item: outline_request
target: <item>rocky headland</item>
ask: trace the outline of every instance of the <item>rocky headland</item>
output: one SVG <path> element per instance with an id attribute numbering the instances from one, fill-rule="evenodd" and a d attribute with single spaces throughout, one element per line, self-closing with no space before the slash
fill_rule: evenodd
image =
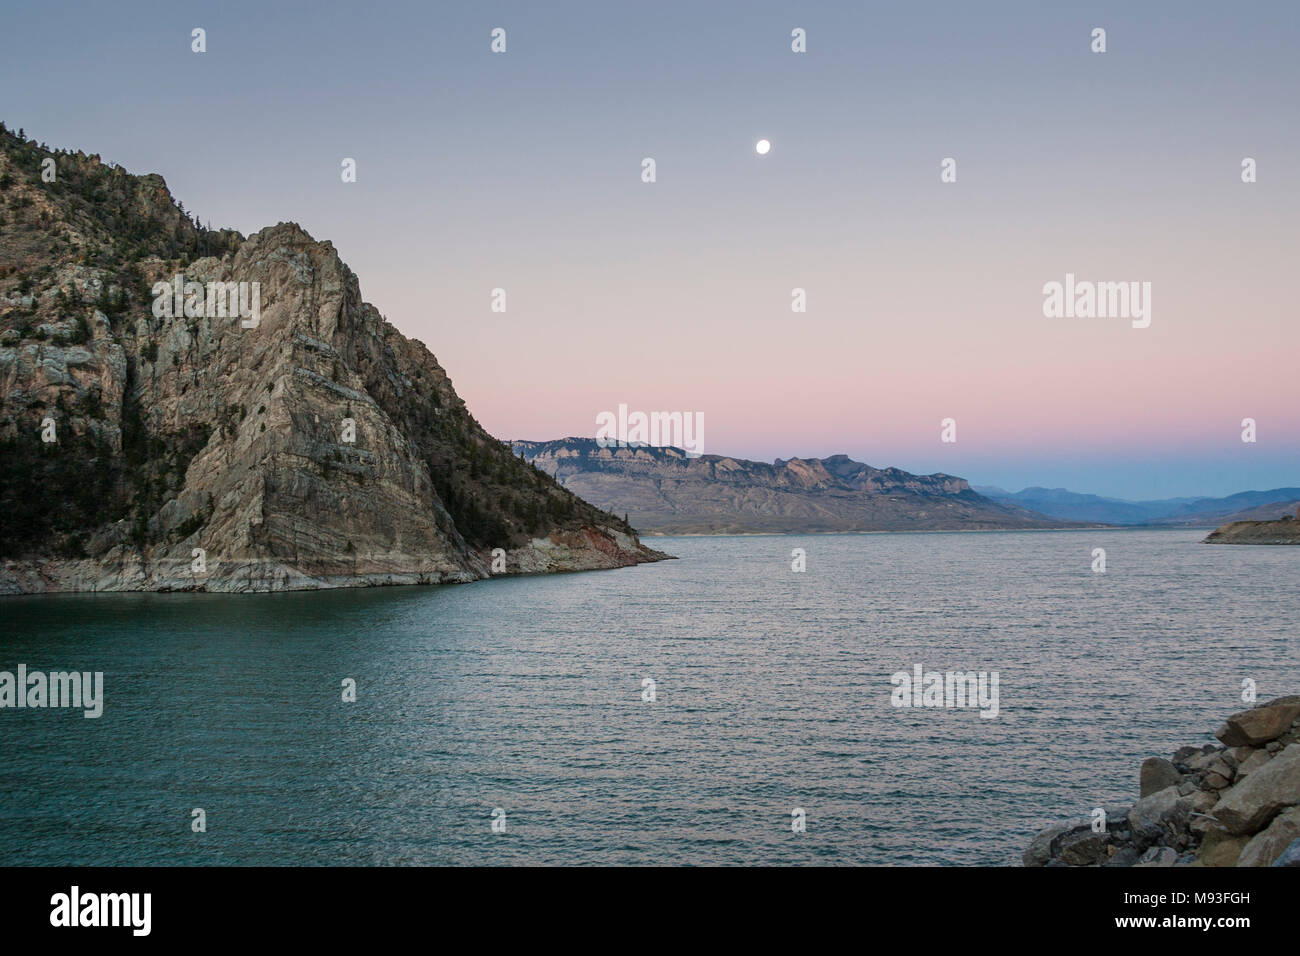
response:
<path id="1" fill-rule="evenodd" d="M 1203 543 L 1275 545 L 1300 545 L 1300 516 L 1283 515 L 1279 520 L 1245 520 L 1231 522 L 1215 530 L 1204 539 Z"/>
<path id="2" fill-rule="evenodd" d="M 1279 698 L 1228 717 L 1215 735 L 1221 743 L 1182 747 L 1168 759 L 1154 756 L 1143 761 L 1138 776 L 1138 800 L 1130 806 L 1100 808 L 1105 814 L 1049 826 L 1034 837 L 1023 855 L 1024 866 L 1062 866 L 1157 867 L 1180 866 L 1300 866 L 1300 699 L 1299 695 Z"/>
<path id="3" fill-rule="evenodd" d="M 534 573 L 621 567 L 667 557 L 642 545 L 628 522 L 581 499 L 486 432 L 467 410 L 442 367 L 422 343 L 404 337 L 361 295 L 358 281 L 331 246 L 289 222 L 249 235 L 204 227 L 174 201 L 160 175 L 135 176 L 85 153 L 51 149 L 0 127 L 0 593 L 141 590 L 262 591 L 368 585 L 465 582 L 501 573 Z M 197 282 L 198 298 L 177 311 L 160 310 L 159 288 Z M 261 308 L 251 317 L 222 301 L 223 289 L 255 294 Z"/>

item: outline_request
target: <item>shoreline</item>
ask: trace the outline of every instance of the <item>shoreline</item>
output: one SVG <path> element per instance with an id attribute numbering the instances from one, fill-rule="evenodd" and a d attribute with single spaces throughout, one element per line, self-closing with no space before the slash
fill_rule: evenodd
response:
<path id="1" fill-rule="evenodd" d="M 218 593 L 233 594 L 303 592 L 360 588 L 463 584 L 495 578 L 607 570 L 676 559 L 643 544 L 636 535 L 605 527 L 589 527 L 573 531 L 557 531 L 497 555 L 487 551 L 466 551 L 464 563 L 436 562 L 427 556 L 393 555 L 351 561 L 337 560 L 292 561 L 288 559 L 253 557 L 241 560 L 216 557 L 197 572 L 187 560 L 162 558 L 146 560 L 137 553 L 125 554 L 107 562 L 94 559 L 8 559 L 0 563 L 0 598 L 45 594 L 105 593 Z"/>
<path id="2" fill-rule="evenodd" d="M 1199 526 L 1124 525 L 1108 526 L 1103 525 L 1086 527 L 1034 528 L 881 530 L 861 531 L 805 531 L 739 532 L 677 532 L 637 531 L 641 538 L 733 537 L 785 537 L 808 536 L 863 535 L 932 535 L 955 534 L 1029 534 L 1071 532 L 1123 531 L 1201 531 L 1214 526 L 1210 525 Z"/>
<path id="3" fill-rule="evenodd" d="M 1094 807 L 1089 817 L 1063 821 L 1038 831 L 1021 856 L 1025 867 L 1300 867 L 1300 694 L 1277 698 L 1229 716 L 1214 735 L 1221 743 L 1180 747 L 1170 758 L 1150 756 L 1140 766 L 1138 799 L 1131 806 Z"/>

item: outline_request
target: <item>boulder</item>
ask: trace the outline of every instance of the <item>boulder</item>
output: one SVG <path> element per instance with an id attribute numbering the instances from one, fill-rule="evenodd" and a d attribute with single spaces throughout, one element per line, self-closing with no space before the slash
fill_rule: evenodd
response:
<path id="1" fill-rule="evenodd" d="M 1236 780 L 1240 781 L 1254 771 L 1265 765 L 1271 760 L 1273 755 L 1265 749 L 1257 749 L 1252 752 L 1250 756 L 1246 757 L 1238 766 Z"/>
<path id="2" fill-rule="evenodd" d="M 1159 791 L 1179 784 L 1181 775 L 1172 761 L 1159 757 L 1150 757 L 1143 761 L 1140 770 L 1140 797 L 1146 797 Z"/>
<path id="3" fill-rule="evenodd" d="M 1170 786 L 1138 801 L 1128 813 L 1128 822 L 1133 838 L 1140 848 L 1159 842 L 1165 837 L 1175 834 L 1186 821 L 1190 810 L 1186 803 L 1182 802 L 1176 786 Z"/>
<path id="4" fill-rule="evenodd" d="M 1107 861 L 1101 864 L 1106 867 L 1129 867 L 1133 866 L 1138 862 L 1140 857 L 1138 851 L 1131 847 L 1121 847 L 1114 852 Z"/>
<path id="5" fill-rule="evenodd" d="M 1203 866 L 1214 867 L 1230 867 L 1235 866 L 1246 845 L 1250 842 L 1250 838 L 1243 835 L 1233 835 L 1219 829 L 1210 829 L 1205 835 L 1197 855 L 1198 860 Z"/>
<path id="6" fill-rule="evenodd" d="M 1216 772 L 1211 771 L 1206 774 L 1204 781 L 1205 787 L 1214 790 L 1222 790 L 1228 787 L 1231 781 L 1227 777 L 1223 776 Z"/>
<path id="7" fill-rule="evenodd" d="M 1097 834 L 1090 830 L 1079 833 L 1074 833 L 1062 838 L 1060 844 L 1059 859 L 1072 866 L 1086 866 L 1099 864 L 1109 858 L 1106 851 L 1109 844 L 1109 834 L 1104 831 Z"/>
<path id="8" fill-rule="evenodd" d="M 1257 752 L 1257 748 L 1246 745 L 1229 748 L 1225 755 L 1231 758 L 1234 767 L 1238 767 L 1253 754 Z"/>
<path id="9" fill-rule="evenodd" d="M 1236 763 L 1227 752 L 1218 755 L 1207 769 L 1207 776 L 1211 774 L 1215 774 L 1230 782 L 1235 777 L 1236 769 Z"/>
<path id="10" fill-rule="evenodd" d="M 1195 772 L 1205 772 L 1219 757 L 1220 750 L 1208 744 L 1200 753 L 1190 758 L 1187 763 L 1189 770 Z"/>
<path id="11" fill-rule="evenodd" d="M 1179 803 L 1187 807 L 1190 813 L 1197 814 L 1206 814 L 1218 803 L 1219 796 L 1216 792 L 1196 790 L 1191 793 L 1181 797 Z"/>
<path id="12" fill-rule="evenodd" d="M 1146 851 L 1135 865 L 1137 867 L 1173 867 L 1178 859 L 1177 851 L 1169 847 L 1152 847 Z"/>
<path id="13" fill-rule="evenodd" d="M 1107 818 L 1107 828 L 1112 834 L 1121 838 L 1127 838 L 1128 825 L 1127 816 L 1133 805 L 1112 805 L 1105 807 Z"/>
<path id="14" fill-rule="evenodd" d="M 1291 844 L 1272 864 L 1275 867 L 1300 867 L 1300 838 Z"/>
<path id="15" fill-rule="evenodd" d="M 1214 810 L 1214 816 L 1232 834 L 1254 834 L 1266 826 L 1282 810 L 1300 803 L 1300 745 L 1291 745 L 1281 752 L 1265 765 L 1251 773 L 1245 780 L 1225 792 Z"/>
<path id="16" fill-rule="evenodd" d="M 1178 804 L 1186 810 L 1186 833 L 1180 837 L 1187 840 L 1189 834 L 1192 839 L 1197 838 L 1210 828 L 1219 826 L 1211 812 L 1218 802 L 1219 795 L 1217 791 L 1208 791 L 1196 790 L 1189 794 L 1181 797 Z"/>
<path id="17" fill-rule="evenodd" d="M 1289 730 L 1293 721 L 1300 716 L 1300 695 L 1292 695 L 1274 700 L 1228 717 L 1215 736 L 1229 747 L 1263 744 L 1276 738 Z"/>
<path id="18" fill-rule="evenodd" d="M 1300 807 L 1293 807 L 1278 815 L 1267 828 L 1251 838 L 1242 851 L 1236 866 L 1271 866 L 1292 843 L 1300 839 Z"/>
<path id="19" fill-rule="evenodd" d="M 1022 864 L 1026 867 L 1041 867 L 1046 865 L 1051 858 L 1051 849 L 1054 841 L 1074 828 L 1074 824 L 1059 824 L 1045 828 L 1034 837 L 1029 846 L 1022 854 Z"/>

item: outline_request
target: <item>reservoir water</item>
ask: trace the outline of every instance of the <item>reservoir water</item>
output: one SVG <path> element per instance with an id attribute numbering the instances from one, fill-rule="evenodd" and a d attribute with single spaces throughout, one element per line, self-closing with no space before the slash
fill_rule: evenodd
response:
<path id="1" fill-rule="evenodd" d="M 1300 548 L 1201 545 L 1202 530 L 655 538 L 648 542 L 680 560 L 606 572 L 491 580 L 470 585 L 253 595 L 125 594 L 19 597 L 0 600 L 0 669 L 103 671 L 104 715 L 87 720 L 79 710 L 0 709 L 0 864 L 1012 864 L 1041 825 L 1135 799 L 1140 759 L 1202 741 L 1241 703 L 1242 680 L 1255 680 L 1260 700 L 1300 691 Z M 925 670 L 997 672 L 1000 709 L 992 720 L 973 708 L 896 708 L 890 676 L 920 664 Z M 791 571 L 792 548 L 806 549 L 806 572 Z M 1106 573 L 1091 570 L 1095 547 L 1106 548 Z M 192 832 L 193 809 L 205 810 L 207 832 Z M 807 832 L 792 832 L 793 809 L 804 810 Z M 356 702 L 343 702 L 343 680 L 356 680 Z M 494 810 L 504 812 L 504 832 L 493 832 Z"/>

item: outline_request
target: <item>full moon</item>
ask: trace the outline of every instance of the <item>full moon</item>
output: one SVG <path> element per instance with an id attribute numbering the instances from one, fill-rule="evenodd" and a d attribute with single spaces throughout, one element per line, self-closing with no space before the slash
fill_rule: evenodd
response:
<path id="1" fill-rule="evenodd" d="M 765 155 L 770 151 L 771 145 L 769 141 L 765 139 L 762 139 L 757 142 L 755 147 L 756 151 L 759 155 Z"/>

